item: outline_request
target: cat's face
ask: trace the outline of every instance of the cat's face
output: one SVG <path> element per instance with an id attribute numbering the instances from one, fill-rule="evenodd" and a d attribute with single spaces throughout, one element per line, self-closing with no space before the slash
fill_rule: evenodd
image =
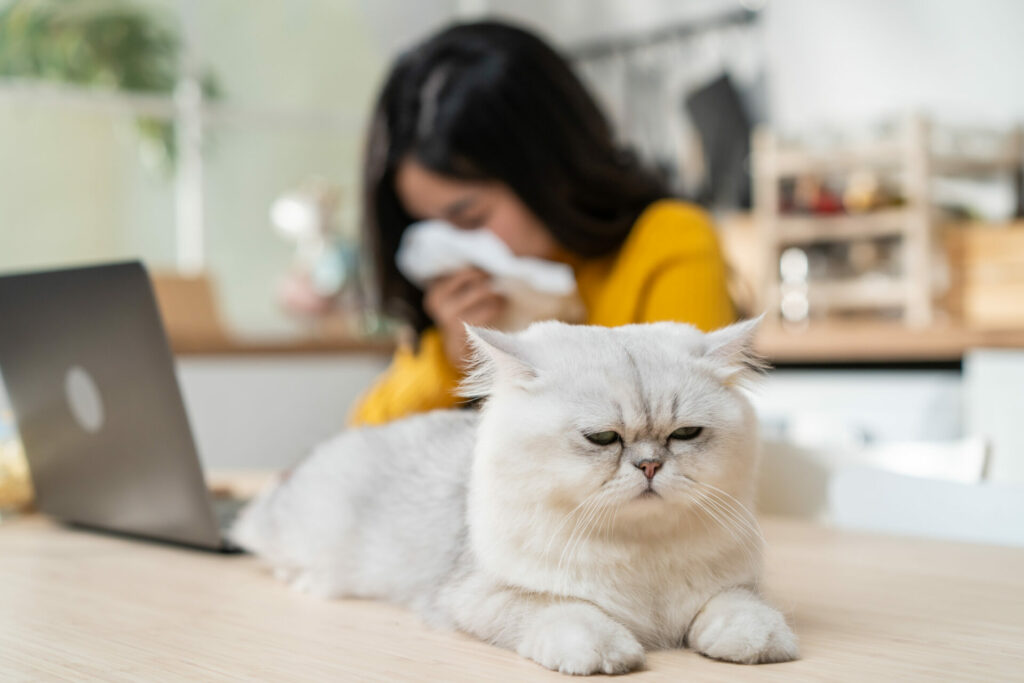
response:
<path id="1" fill-rule="evenodd" d="M 751 407 L 736 385 L 751 368 L 750 344 L 755 321 L 740 324 L 706 335 L 685 324 L 661 323 L 610 328 L 539 322 L 520 334 L 508 335 L 486 330 L 471 331 L 481 364 L 466 382 L 467 393 L 489 395 L 480 427 L 476 465 L 490 485 L 524 503 L 562 509 L 588 504 L 596 509 L 614 507 L 619 517 L 643 519 L 695 504 L 718 488 L 738 495 L 753 483 L 755 426 Z"/>

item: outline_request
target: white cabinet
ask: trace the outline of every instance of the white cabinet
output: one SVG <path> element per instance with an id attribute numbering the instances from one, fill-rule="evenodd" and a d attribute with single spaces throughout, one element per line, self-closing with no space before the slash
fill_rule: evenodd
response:
<path id="1" fill-rule="evenodd" d="M 177 360 L 179 381 L 202 462 L 205 468 L 283 468 L 301 459 L 311 447 L 342 429 L 351 406 L 388 363 L 387 355 L 353 353 L 328 355 L 216 356 L 184 356 Z"/>

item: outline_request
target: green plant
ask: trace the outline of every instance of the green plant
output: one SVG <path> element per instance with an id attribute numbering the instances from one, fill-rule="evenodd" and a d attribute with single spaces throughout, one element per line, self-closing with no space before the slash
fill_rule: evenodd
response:
<path id="1" fill-rule="evenodd" d="M 15 0 L 0 12 L 0 77 L 42 79 L 144 94 L 168 94 L 173 92 L 179 77 L 181 41 L 173 18 L 128 0 Z M 166 121 L 140 117 L 138 125 L 142 139 L 155 147 L 170 166 L 176 157 L 173 125 Z M 219 89 L 213 74 L 205 73 L 201 79 L 204 94 L 212 99 L 219 96 Z"/>

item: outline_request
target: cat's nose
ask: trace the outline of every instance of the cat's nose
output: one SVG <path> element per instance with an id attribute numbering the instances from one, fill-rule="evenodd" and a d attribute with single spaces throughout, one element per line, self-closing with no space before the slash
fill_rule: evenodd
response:
<path id="1" fill-rule="evenodd" d="M 652 479 L 657 471 L 662 465 L 662 461 L 648 459 L 633 463 L 634 466 L 643 471 L 645 475 L 648 479 Z"/>

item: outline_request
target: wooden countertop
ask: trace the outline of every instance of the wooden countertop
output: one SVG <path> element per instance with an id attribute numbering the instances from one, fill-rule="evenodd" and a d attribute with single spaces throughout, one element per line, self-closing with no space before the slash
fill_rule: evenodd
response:
<path id="1" fill-rule="evenodd" d="M 816 325 L 804 331 L 788 331 L 776 325 L 766 325 L 759 330 L 756 345 L 757 351 L 774 363 L 867 363 L 960 361 L 966 351 L 977 348 L 1024 348 L 1024 330 L 984 331 L 949 325 L 942 325 L 919 329 L 910 328 L 898 323 L 846 323 L 830 322 Z"/>
<path id="2" fill-rule="evenodd" d="M 372 354 L 391 355 L 396 347 L 394 341 L 386 338 L 376 339 L 365 339 L 336 337 L 317 337 L 290 339 L 232 337 L 228 336 L 195 336 L 171 335 L 170 344 L 175 356 L 241 356 L 274 355 Z"/>
<path id="3" fill-rule="evenodd" d="M 965 352 L 973 348 L 1024 348 L 1024 330 L 981 331 L 952 326 L 939 326 L 923 329 L 912 329 L 899 324 L 871 323 L 827 323 L 814 326 L 803 332 L 785 330 L 778 326 L 766 325 L 758 332 L 757 351 L 775 363 L 863 363 L 959 361 Z M 342 354 L 363 353 L 389 355 L 395 350 L 395 343 L 388 339 L 313 338 L 292 340 L 284 339 L 253 339 L 218 337 L 179 337 L 172 337 L 171 344 L 176 356 L 224 356 Z"/>
<path id="4" fill-rule="evenodd" d="M 569 680 L 515 655 L 459 634 L 427 629 L 411 612 L 367 601 L 323 601 L 294 593 L 275 581 L 250 557 L 217 555 L 62 528 L 36 515 L 0 523 L 0 673 L 12 680 L 273 680 L 476 681 Z M 642 681 L 1009 680 L 1024 672 L 1024 550 L 843 532 L 794 521 L 771 519 L 763 523 L 768 542 L 766 586 L 770 598 L 785 611 L 801 640 L 802 660 L 790 663 L 751 667 L 714 662 L 687 651 L 654 652 L 648 658 L 648 668 L 625 679 Z"/>

